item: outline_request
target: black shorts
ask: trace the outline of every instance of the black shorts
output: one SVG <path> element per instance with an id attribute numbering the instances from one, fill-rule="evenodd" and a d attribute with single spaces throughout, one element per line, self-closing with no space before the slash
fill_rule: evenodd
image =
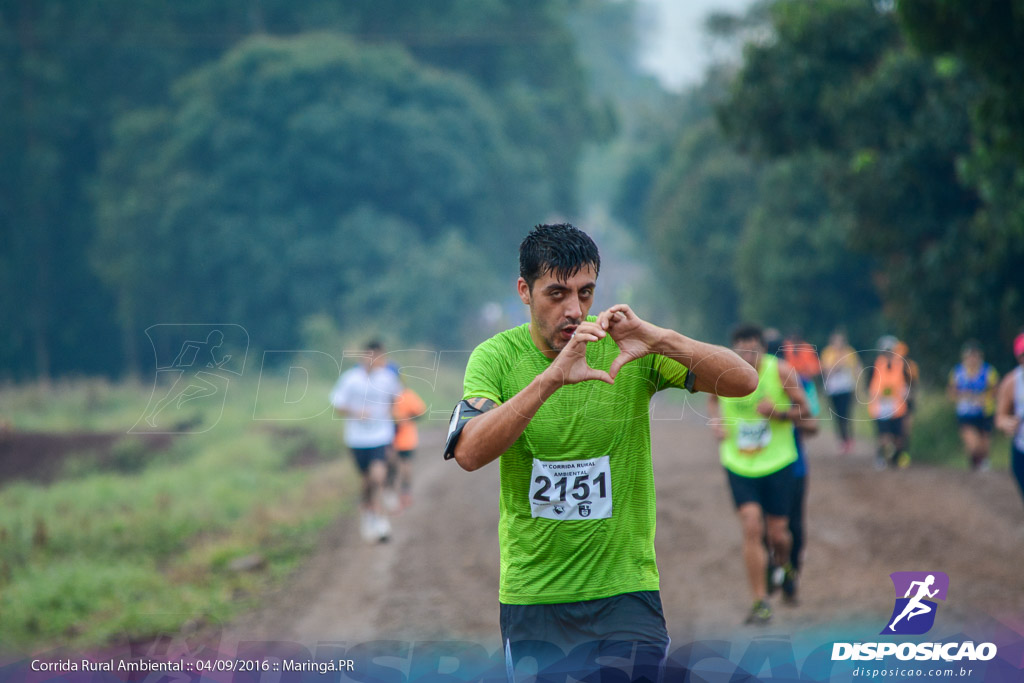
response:
<path id="1" fill-rule="evenodd" d="M 670 641 L 667 630 L 659 591 L 641 591 L 626 593 L 602 599 L 570 603 L 527 605 L 500 604 L 500 625 L 509 682 L 517 679 L 517 665 L 525 658 L 535 659 L 537 671 L 555 675 L 568 673 L 577 678 L 618 664 L 631 680 L 648 680 L 655 683 L 664 664 Z"/>
<path id="2" fill-rule="evenodd" d="M 415 450 L 400 450 L 396 452 L 398 458 L 404 460 L 408 460 L 412 458 L 415 453 Z"/>
<path id="3" fill-rule="evenodd" d="M 794 475 L 795 463 L 792 463 L 775 472 L 761 477 L 745 477 L 726 470 L 729 484 L 736 509 L 745 503 L 754 502 L 760 505 L 764 513 L 768 515 L 784 517 L 788 515 L 794 494 Z"/>
<path id="4" fill-rule="evenodd" d="M 994 420 L 993 416 L 977 415 L 971 416 L 957 416 L 958 424 L 962 427 L 972 427 L 983 433 L 989 433 L 993 431 L 994 425 Z"/>
<path id="5" fill-rule="evenodd" d="M 371 464 L 375 461 L 382 461 L 386 463 L 387 459 L 386 446 L 379 446 L 370 448 L 351 448 L 351 451 L 360 472 L 365 475 L 369 471 Z"/>
<path id="6" fill-rule="evenodd" d="M 875 420 L 876 430 L 879 436 L 884 435 L 903 436 L 903 417 L 896 418 L 882 419 Z"/>

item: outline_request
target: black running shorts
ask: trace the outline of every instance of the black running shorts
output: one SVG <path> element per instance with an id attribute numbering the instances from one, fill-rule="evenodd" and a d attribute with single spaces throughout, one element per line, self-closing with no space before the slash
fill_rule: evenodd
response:
<path id="1" fill-rule="evenodd" d="M 776 516 L 787 516 L 794 493 L 794 476 L 795 462 L 779 470 L 763 477 L 745 477 L 726 470 L 728 481 L 733 497 L 736 509 L 745 503 L 754 502 L 760 505 L 765 514 Z"/>
<path id="2" fill-rule="evenodd" d="M 990 415 L 973 415 L 969 416 L 957 416 L 959 426 L 964 427 L 971 427 L 983 433 L 992 433 L 994 426 L 994 417 Z"/>
<path id="3" fill-rule="evenodd" d="M 359 470 L 363 475 L 367 474 L 371 464 L 375 461 L 387 461 L 386 447 L 381 446 L 370 448 L 351 448 L 352 453 Z"/>
<path id="4" fill-rule="evenodd" d="M 570 603 L 527 605 L 500 605 L 500 628 L 505 650 L 507 674 L 510 682 L 517 680 L 527 671 L 546 673 L 538 678 L 565 680 L 564 673 L 580 679 L 589 673 L 614 667 L 629 676 L 628 680 L 656 682 L 667 655 L 669 640 L 659 591 L 642 591 L 623 594 L 602 599 Z"/>
<path id="5" fill-rule="evenodd" d="M 875 420 L 876 430 L 879 436 L 883 435 L 902 436 L 903 432 L 903 417 L 896 417 L 898 418 L 882 419 Z"/>

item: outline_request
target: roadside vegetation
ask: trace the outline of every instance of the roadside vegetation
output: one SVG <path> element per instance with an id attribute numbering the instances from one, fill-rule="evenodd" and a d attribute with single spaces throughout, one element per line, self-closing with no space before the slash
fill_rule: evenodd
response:
<path id="1" fill-rule="evenodd" d="M 343 458 L 342 425 L 327 413 L 311 420 L 253 421 L 254 384 L 229 393 L 221 415 L 212 405 L 190 417 L 198 433 L 179 434 L 164 448 L 151 452 L 139 436 L 126 433 L 145 408 L 152 387 L 91 381 L 66 382 L 49 388 L 37 385 L 0 390 L 0 412 L 7 426 L 0 439 L 10 443 L 24 433 L 119 431 L 125 435 L 103 451 L 66 452 L 57 476 L 43 482 L 10 475 L 0 485 L 0 641 L 13 651 L 61 646 L 81 648 L 150 637 L 180 629 L 220 623 L 249 607 L 315 548 L 321 530 L 355 503 L 356 480 L 348 458 Z M 330 385 L 311 387 L 308 392 L 326 396 Z"/>

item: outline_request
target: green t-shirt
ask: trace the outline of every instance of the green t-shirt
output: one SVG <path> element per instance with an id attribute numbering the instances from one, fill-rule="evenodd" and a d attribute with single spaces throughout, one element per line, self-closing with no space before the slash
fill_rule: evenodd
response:
<path id="1" fill-rule="evenodd" d="M 747 396 L 732 398 L 722 397 L 718 399 L 726 435 L 720 446 L 721 461 L 724 467 L 736 474 L 747 477 L 762 477 L 771 474 L 796 461 L 798 457 L 792 423 L 788 421 L 767 419 L 757 412 L 757 404 L 767 397 L 777 406 L 787 406 L 792 403 L 779 376 L 777 357 L 763 353 L 758 371 L 759 381 L 756 390 Z"/>
<path id="2" fill-rule="evenodd" d="M 540 408 L 518 440 L 500 458 L 499 540 L 501 552 L 500 602 L 507 604 L 552 604 L 597 599 L 634 591 L 659 589 L 659 579 L 654 550 L 656 501 L 652 467 L 649 415 L 650 396 L 669 386 L 684 387 L 688 368 L 668 357 L 652 354 L 624 365 L 612 385 L 595 380 L 561 387 Z M 464 398 L 483 397 L 502 404 L 523 389 L 552 362 L 537 349 L 530 336 L 528 323 L 499 334 L 476 347 L 469 360 L 464 383 Z M 610 335 L 586 346 L 589 366 L 607 371 L 619 350 Z"/>

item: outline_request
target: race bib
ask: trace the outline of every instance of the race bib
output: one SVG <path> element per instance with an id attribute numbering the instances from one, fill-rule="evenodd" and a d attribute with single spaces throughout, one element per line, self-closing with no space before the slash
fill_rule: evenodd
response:
<path id="1" fill-rule="evenodd" d="M 877 402 L 877 408 L 878 414 L 876 419 L 889 419 L 893 417 L 897 411 L 898 403 L 896 399 L 892 398 L 880 398 Z"/>
<path id="2" fill-rule="evenodd" d="M 847 393 L 852 392 L 855 388 L 855 381 L 852 373 L 846 368 L 836 368 L 826 376 L 824 384 L 827 393 L 832 394 Z"/>
<path id="3" fill-rule="evenodd" d="M 772 435 L 769 422 L 766 418 L 765 420 L 753 422 L 739 422 L 737 426 L 737 446 L 741 454 L 749 455 L 753 455 L 767 447 L 771 440 Z"/>
<path id="4" fill-rule="evenodd" d="M 957 404 L 957 412 L 961 415 L 970 415 L 984 413 L 985 399 L 981 396 L 973 396 L 971 397 L 965 397 L 960 399 Z"/>
<path id="5" fill-rule="evenodd" d="M 609 518 L 612 514 L 612 484 L 608 455 L 592 459 L 573 461 L 545 461 L 534 458 L 529 492 L 532 517 L 559 520 L 588 520 Z"/>

